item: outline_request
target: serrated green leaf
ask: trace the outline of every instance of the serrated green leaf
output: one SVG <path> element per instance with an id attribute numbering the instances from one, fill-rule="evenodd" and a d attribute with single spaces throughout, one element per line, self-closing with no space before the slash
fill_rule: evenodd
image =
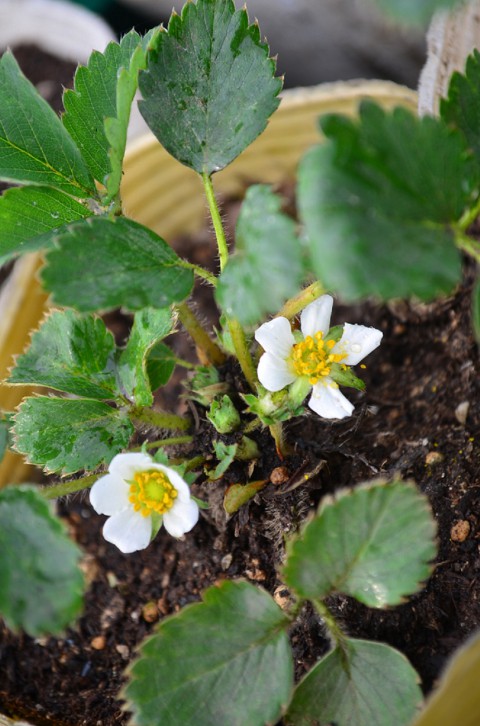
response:
<path id="1" fill-rule="evenodd" d="M 173 303 L 183 301 L 189 294 L 193 286 L 193 272 L 183 267 L 179 258 L 163 239 L 150 230 L 131 220 L 121 217 L 113 221 L 105 217 L 96 217 L 72 225 L 56 239 L 57 247 L 47 254 L 47 265 L 42 271 L 41 276 L 45 285 L 53 294 L 53 302 L 73 307 L 81 311 L 105 310 L 123 306 L 131 310 L 137 310 L 147 307 L 163 308 Z"/>
<path id="2" fill-rule="evenodd" d="M 253 185 L 248 190 L 237 222 L 235 255 L 231 256 L 218 281 L 216 297 L 218 303 L 228 315 L 236 318 L 244 325 L 254 324 L 267 314 L 277 312 L 286 300 L 298 292 L 303 274 L 302 254 L 303 250 L 296 234 L 296 223 L 281 211 L 281 199 L 265 185 Z"/>
<path id="3" fill-rule="evenodd" d="M 406 23 L 413 23 L 426 25 L 437 10 L 443 10 L 454 7 L 464 1 L 462 0 L 375 0 L 379 7 L 394 18 Z"/>
<path id="4" fill-rule="evenodd" d="M 211 726 L 216 723 L 231 726 L 260 726 L 276 723 L 289 699 L 293 678 L 292 656 L 285 631 L 289 621 L 267 593 L 247 583 L 226 581 L 205 591 L 202 603 L 187 606 L 177 615 L 162 621 L 156 634 L 142 645 L 139 658 L 130 670 L 129 679 L 125 694 L 137 726 Z"/>
<path id="5" fill-rule="evenodd" d="M 4 417 L 0 418 L 0 462 L 3 458 L 7 450 L 9 443 L 9 431 L 10 425 L 7 418 Z"/>
<path id="6" fill-rule="evenodd" d="M 208 473 L 208 479 L 214 481 L 220 479 L 225 473 L 233 462 L 238 448 L 238 444 L 227 445 L 222 441 L 214 441 L 213 444 L 215 454 L 218 460 L 218 463 L 214 470 Z"/>
<path id="7" fill-rule="evenodd" d="M 108 195 L 111 199 L 117 193 L 121 176 L 121 165 L 125 149 L 126 137 L 131 105 L 137 88 L 138 70 L 146 65 L 146 49 L 152 37 L 152 32 L 144 40 L 133 29 L 118 43 L 110 42 L 103 53 L 96 51 L 92 53 L 86 66 L 79 66 L 75 75 L 74 89 L 65 91 L 64 98 L 65 113 L 63 117 L 63 123 L 81 150 L 94 178 L 107 185 Z"/>
<path id="8" fill-rule="evenodd" d="M 29 462 L 43 467 L 46 471 L 70 474 L 84 469 L 90 471 L 104 463 L 109 463 L 114 456 L 127 446 L 134 431 L 133 426 L 126 415 L 102 402 L 84 399 L 64 399 L 39 396 L 27 398 L 21 404 L 16 415 L 12 433 L 15 449 L 26 456 Z"/>
<path id="9" fill-rule="evenodd" d="M 73 198 L 56 189 L 38 186 L 27 186 L 8 189 L 0 197 L 0 265 L 17 255 L 46 248 L 51 245 L 54 231 L 74 221 L 91 216 L 91 212 Z"/>
<path id="10" fill-rule="evenodd" d="M 356 299 L 373 295 L 386 299 L 416 295 L 424 301 L 451 291 L 460 278 L 461 262 L 451 227 L 472 203 L 478 192 L 478 171 L 474 160 L 467 151 L 464 139 L 460 132 L 448 128 L 442 120 L 428 117 L 418 119 L 402 107 L 387 113 L 370 101 L 362 104 L 358 121 L 339 116 L 323 117 L 322 128 L 331 141 L 308 152 L 300 166 L 299 181 L 299 204 L 309 240 L 314 271 L 326 286 L 346 299 Z"/>
<path id="11" fill-rule="evenodd" d="M 473 150 L 478 161 L 480 161 L 480 54 L 478 50 L 474 50 L 472 55 L 467 58 L 465 73 L 454 72 L 450 80 L 447 98 L 440 101 L 440 115 L 446 122 L 454 125 L 463 132 L 469 145 Z"/>
<path id="12" fill-rule="evenodd" d="M 8 380 L 9 383 L 39 385 L 80 396 L 102 400 L 114 399 L 120 395 L 116 379 L 115 360 L 115 340 L 100 318 L 89 315 L 81 315 L 70 310 L 52 312 L 41 326 L 39 330 L 33 333 L 28 351 L 19 356 Z"/>
<path id="13" fill-rule="evenodd" d="M 387 645 L 355 639 L 346 639 L 346 651 L 336 648 L 315 665 L 297 686 L 286 716 L 286 723 L 298 726 L 311 726 L 315 724 L 334 724 L 338 726 L 407 726 L 422 704 L 422 697 L 417 673 L 403 655 Z"/>
<path id="14" fill-rule="evenodd" d="M 0 493 L 0 550 L 2 554 L 0 561 L 0 613 L 10 628 L 16 629 L 21 628 L 34 637 L 49 633 L 59 633 L 78 616 L 82 606 L 83 577 L 78 567 L 81 552 L 75 544 L 68 538 L 60 521 L 52 515 L 45 501 L 35 489 L 22 486 L 3 489 Z"/>
<path id="15" fill-rule="evenodd" d="M 164 343 L 158 343 L 149 351 L 147 359 L 147 373 L 150 384 L 150 389 L 154 392 L 169 381 L 175 367 L 175 356 L 172 350 Z"/>
<path id="16" fill-rule="evenodd" d="M 404 597 L 417 591 L 430 572 L 429 562 L 435 557 L 435 522 L 430 511 L 426 497 L 419 492 L 413 483 L 376 481 L 339 494 L 337 499 L 324 500 L 318 515 L 306 525 L 299 538 L 290 544 L 284 572 L 286 583 L 303 598 L 322 599 L 332 592 L 342 592 L 371 607 L 382 607 L 401 603 Z"/>
<path id="17" fill-rule="evenodd" d="M 181 16 L 172 13 L 167 32 L 162 32 L 158 40 L 158 48 L 149 55 L 148 69 L 140 74 L 139 85 L 144 100 L 139 103 L 140 110 L 147 123 L 162 144 L 177 160 L 200 173 L 210 174 L 223 168 L 241 153 L 265 128 L 269 117 L 278 106 L 282 80 L 274 77 L 275 63 L 268 55 L 268 47 L 260 41 L 260 34 L 257 24 L 249 25 L 246 9 L 235 11 L 233 0 L 199 0 L 185 4 Z"/>
<path id="18" fill-rule="evenodd" d="M 96 196 L 96 189 L 82 156 L 56 114 L 22 73 L 12 54 L 7 50 L 0 59 L 0 97 L 5 100 L 0 107 L 0 179 L 17 183 L 31 183 L 44 186 L 51 186 L 80 198 Z"/>
<path id="19" fill-rule="evenodd" d="M 127 345 L 120 355 L 118 365 L 119 375 L 127 396 L 139 406 L 151 406 L 154 401 L 147 368 L 148 357 L 154 346 L 171 332 L 172 326 L 172 316 L 170 308 L 156 310 L 147 308 L 135 314 L 133 325 Z"/>

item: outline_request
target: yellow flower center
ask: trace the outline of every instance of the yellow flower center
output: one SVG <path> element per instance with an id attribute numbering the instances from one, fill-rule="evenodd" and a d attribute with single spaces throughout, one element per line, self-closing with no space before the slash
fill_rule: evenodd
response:
<path id="1" fill-rule="evenodd" d="M 314 337 L 308 336 L 301 342 L 294 345 L 292 349 L 291 358 L 291 363 L 294 373 L 298 376 L 304 376 L 308 377 L 309 383 L 314 386 L 321 378 L 328 376 L 330 373 L 332 363 L 341 362 L 345 355 L 331 352 L 335 344 L 335 340 L 323 340 L 323 332 L 317 332 Z"/>
<path id="2" fill-rule="evenodd" d="M 143 516 L 149 516 L 154 513 L 163 514 L 171 508 L 178 493 L 164 472 L 156 470 L 148 470 L 135 473 L 134 479 L 130 483 L 130 493 L 129 500 L 133 505 L 135 511 L 140 511 Z"/>

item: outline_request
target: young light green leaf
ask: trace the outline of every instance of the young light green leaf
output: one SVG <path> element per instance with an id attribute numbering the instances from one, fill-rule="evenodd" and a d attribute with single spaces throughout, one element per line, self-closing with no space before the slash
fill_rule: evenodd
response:
<path id="1" fill-rule="evenodd" d="M 133 400 L 137 406 L 152 406 L 153 398 L 147 367 L 148 357 L 153 347 L 171 332 L 172 326 L 172 316 L 170 308 L 160 309 L 147 309 L 136 312 L 133 325 L 127 345 L 119 357 L 118 368 L 121 381 L 127 396 Z"/>
<path id="2" fill-rule="evenodd" d="M 322 122 L 322 128 L 331 141 L 308 152 L 300 167 L 299 180 L 299 204 L 309 240 L 314 271 L 327 287 L 337 292 L 346 300 L 375 295 L 385 299 L 415 295 L 425 300 L 451 291 L 460 278 L 461 262 L 451 227 L 474 201 L 478 193 L 478 169 L 472 156 L 468 153 L 462 133 L 447 127 L 443 120 L 426 117 L 419 119 L 401 107 L 387 113 L 371 102 L 365 102 L 361 108 L 359 121 L 339 116 L 326 116 Z"/>
<path id="3" fill-rule="evenodd" d="M 94 178 L 107 185 L 110 198 L 117 193 L 121 175 L 121 165 L 125 149 L 126 137 L 131 105 L 137 88 L 138 70 L 146 65 L 146 51 L 152 32 L 144 40 L 133 30 L 122 38 L 120 43 L 109 43 L 103 54 L 95 50 L 91 55 L 86 66 L 79 66 L 75 75 L 74 89 L 65 91 L 64 98 L 65 113 L 63 117 L 63 123 L 81 150 Z"/>
<path id="4" fill-rule="evenodd" d="M 104 463 L 109 463 L 113 456 L 126 448 L 134 431 L 133 426 L 126 415 L 102 402 L 84 399 L 64 399 L 39 396 L 26 398 L 21 404 L 16 415 L 12 433 L 15 449 L 25 455 L 29 462 L 43 467 L 46 471 L 70 474 L 84 469 L 90 471 Z"/>
<path id="5" fill-rule="evenodd" d="M 463 132 L 478 161 L 480 162 L 480 54 L 478 50 L 474 50 L 472 54 L 467 59 L 465 73 L 454 72 L 450 80 L 447 98 L 440 101 L 440 115 L 448 123 L 454 125 Z"/>
<path id="6" fill-rule="evenodd" d="M 104 217 L 96 217 L 72 225 L 56 239 L 57 247 L 47 254 L 47 265 L 42 271 L 41 276 L 46 288 L 52 291 L 54 302 L 73 307 L 81 311 L 106 310 L 121 306 L 136 310 L 148 307 L 162 308 L 185 299 L 193 288 L 193 272 L 183 267 L 179 258 L 163 239 L 147 228 L 121 216 L 114 221 Z"/>
<path id="7" fill-rule="evenodd" d="M 417 591 L 431 571 L 429 563 L 435 556 L 435 522 L 430 511 L 426 497 L 419 492 L 414 484 L 400 481 L 389 483 L 380 480 L 339 493 L 336 499 L 325 499 L 318 515 L 306 525 L 299 538 L 290 543 L 284 573 L 287 584 L 303 598 L 322 599 L 332 592 L 343 592 L 372 607 L 382 607 L 401 603 L 404 597 Z"/>
<path id="8" fill-rule="evenodd" d="M 63 227 L 71 222 L 91 216 L 91 212 L 76 200 L 60 191 L 52 188 L 37 186 L 26 186 L 8 189 L 0 197 L 0 265 L 20 254 L 46 248 L 52 244 L 53 231 Z"/>
<path id="9" fill-rule="evenodd" d="M 23 487 L 9 487 L 0 491 L 0 550 L 2 554 L 0 561 L 0 613 L 10 628 L 16 629 L 21 628 L 33 637 L 51 633 L 59 633 L 78 616 L 82 606 L 83 577 L 78 567 L 81 551 L 67 536 L 59 519 L 53 516 L 46 503 L 36 489 Z"/>
<path id="10" fill-rule="evenodd" d="M 375 0 L 379 7 L 387 13 L 402 22 L 420 24 L 426 25 L 437 10 L 443 10 L 453 8 L 464 0 Z"/>
<path id="11" fill-rule="evenodd" d="M 181 16 L 172 13 L 167 31 L 160 34 L 157 48 L 149 55 L 147 71 L 140 73 L 139 86 L 144 100 L 139 103 L 140 110 L 150 128 L 170 154 L 182 163 L 200 173 L 211 174 L 225 167 L 245 149 L 265 128 L 269 117 L 278 106 L 282 80 L 275 77 L 275 62 L 269 58 L 267 45 L 261 43 L 258 25 L 248 25 L 248 17 L 245 9 L 235 11 L 233 0 L 199 0 L 185 4 Z"/>
<path id="12" fill-rule="evenodd" d="M 237 224 L 235 253 L 229 260 L 219 279 L 216 294 L 216 300 L 227 314 L 236 318 L 244 325 L 254 324 L 268 313 L 277 312 L 286 300 L 298 291 L 303 274 L 302 255 L 302 248 L 296 234 L 296 223 L 281 211 L 281 199 L 265 185 L 254 185 L 248 189 Z"/>
<path id="13" fill-rule="evenodd" d="M 315 724 L 334 724 L 338 726 L 407 726 L 422 704 L 422 697 L 417 673 L 403 655 L 391 647 L 384 644 L 354 639 L 346 639 L 346 650 L 337 648 L 329 653 L 310 670 L 297 687 L 286 716 L 286 723 L 298 726 L 311 726 Z"/>
<path id="14" fill-rule="evenodd" d="M 52 312 L 43 323 L 38 331 L 34 332 L 28 350 L 19 356 L 8 380 L 9 383 L 39 385 L 80 396 L 102 400 L 113 399 L 120 395 L 116 379 L 115 360 L 115 340 L 100 318 L 89 315 L 81 315 L 71 310 Z"/>
<path id="15" fill-rule="evenodd" d="M 187 606 L 177 615 L 162 621 L 156 634 L 142 645 L 139 658 L 130 670 L 125 696 L 137 726 L 211 726 L 216 723 L 231 726 L 260 726 L 276 723 L 289 699 L 293 678 L 292 658 L 286 631 L 289 620 L 266 592 L 247 583 L 226 581 L 217 586 L 209 588 L 204 594 L 202 603 Z"/>
<path id="16" fill-rule="evenodd" d="M 223 441 L 217 440 L 213 442 L 215 454 L 218 460 L 218 463 L 214 470 L 209 472 L 208 475 L 209 480 L 214 481 L 220 479 L 225 473 L 233 462 L 238 448 L 238 444 L 227 445 Z"/>
<path id="17" fill-rule="evenodd" d="M 92 178 L 79 151 L 56 114 L 22 73 L 12 54 L 7 50 L 0 60 L 0 97 L 9 100 L 0 105 L 0 179 L 17 183 L 31 183 L 44 186 L 51 186 L 80 198 L 96 196 L 96 189 Z"/>
<path id="18" fill-rule="evenodd" d="M 169 381 L 175 367 L 175 356 L 172 350 L 166 345 L 160 342 L 153 347 L 149 352 L 147 358 L 147 373 L 150 384 L 150 389 L 154 392 Z"/>

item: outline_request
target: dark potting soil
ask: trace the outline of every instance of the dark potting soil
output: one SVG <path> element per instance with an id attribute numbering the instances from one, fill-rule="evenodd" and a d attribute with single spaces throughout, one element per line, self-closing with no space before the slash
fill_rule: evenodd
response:
<path id="1" fill-rule="evenodd" d="M 462 285 L 453 297 L 428 305 L 398 304 L 380 307 L 372 304 L 334 308 L 334 323 L 350 322 L 376 326 L 385 333 L 381 347 L 365 361 L 366 394 L 347 392 L 356 405 L 353 417 L 341 422 L 325 422 L 312 413 L 287 425 L 287 433 L 295 453 L 287 460 L 279 461 L 268 432 L 257 433 L 262 454 L 252 475 L 256 479 L 269 478 L 275 469 L 283 483 L 269 485 L 251 502 L 228 520 L 222 506 L 225 489 L 231 482 L 246 482 L 249 476 L 246 466 L 235 463 L 221 481 L 209 484 L 201 471 L 193 492 L 211 503 L 196 527 L 182 540 L 173 540 L 163 529 L 146 551 L 124 556 L 100 534 L 104 519 L 93 512 L 84 493 L 63 500 L 58 506 L 71 534 L 85 552 L 82 564 L 88 584 L 84 616 L 61 638 L 33 638 L 12 634 L 0 623 L 0 712 L 25 718 L 37 726 L 111 726 L 128 722 L 118 699 L 127 666 L 144 637 L 153 631 L 157 622 L 201 597 L 202 590 L 224 578 L 243 578 L 269 590 L 281 607 L 288 607 L 290 597 L 277 574 L 284 554 L 284 537 L 295 531 L 324 495 L 379 477 L 413 479 L 428 497 L 438 523 L 439 554 L 426 587 L 400 607 L 384 610 L 371 610 L 342 595 L 332 597 L 328 603 L 349 635 L 386 642 L 404 652 L 419 672 L 426 693 L 432 688 L 449 655 L 480 625 L 480 499 L 479 468 L 480 404 L 478 351 L 471 333 L 470 302 L 473 274 L 467 265 Z M 298 678 L 329 648 L 320 620 L 307 606 L 290 632 Z M 176 249 L 195 262 L 211 267 L 214 256 L 208 232 L 195 241 L 181 239 Z M 198 406 L 194 410 L 196 443 L 183 453 L 209 455 L 205 410 Z M 179 375 L 159 398 L 162 405 L 190 411 L 181 394 Z M 216 315 L 208 288 L 201 284 L 195 289 L 199 315 L 213 321 Z M 170 342 L 182 357 L 194 356 L 187 337 L 177 332 Z M 128 322 L 117 315 L 107 318 L 120 342 L 125 337 Z M 224 375 L 235 389 L 244 387 L 236 366 L 226 365 Z M 157 438 L 155 432 L 145 431 L 141 435 Z M 318 472 L 305 483 L 305 473 Z"/>

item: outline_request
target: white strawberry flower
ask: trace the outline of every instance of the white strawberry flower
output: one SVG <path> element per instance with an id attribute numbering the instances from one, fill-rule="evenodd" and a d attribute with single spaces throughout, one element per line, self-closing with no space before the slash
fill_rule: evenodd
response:
<path id="1" fill-rule="evenodd" d="M 110 463 L 107 474 L 96 481 L 90 492 L 90 501 L 96 512 L 109 516 L 102 531 L 105 539 L 115 545 L 125 554 L 146 548 L 162 523 L 171 536 L 178 537 L 191 530 L 198 520 L 199 514 L 198 504 L 191 498 L 189 486 L 175 470 L 153 461 L 151 457 L 144 453 L 117 454 Z"/>
<path id="2" fill-rule="evenodd" d="M 341 337 L 337 342 L 334 336 L 329 339 L 330 321 L 333 304 L 333 298 L 329 295 L 323 295 L 306 307 L 301 314 L 301 334 L 296 338 L 293 333 L 288 318 L 278 317 L 260 326 L 255 333 L 255 338 L 265 351 L 260 359 L 257 372 L 260 383 L 270 392 L 276 392 L 301 379 L 312 388 L 312 394 L 307 405 L 321 417 L 340 419 L 351 415 L 354 409 L 353 404 L 340 392 L 336 377 L 342 383 L 342 372 L 359 363 L 380 344 L 383 334 L 375 328 L 345 323 Z"/>

